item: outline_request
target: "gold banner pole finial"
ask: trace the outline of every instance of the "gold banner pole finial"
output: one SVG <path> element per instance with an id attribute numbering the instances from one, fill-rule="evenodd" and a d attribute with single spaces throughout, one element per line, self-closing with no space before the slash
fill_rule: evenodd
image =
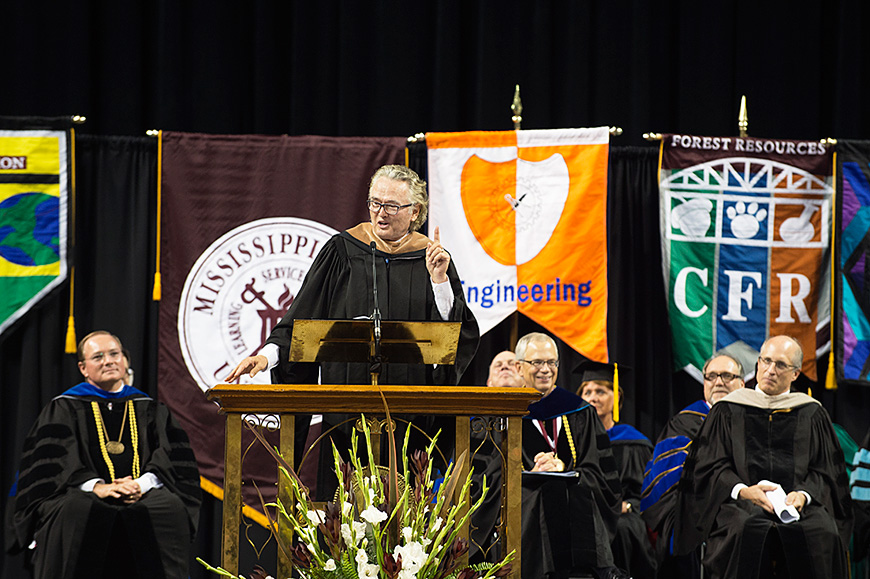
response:
<path id="1" fill-rule="evenodd" d="M 739 135 L 742 139 L 748 136 L 748 117 L 746 101 L 746 96 L 742 94 L 740 108 L 738 119 L 738 123 Z"/>
<path id="2" fill-rule="evenodd" d="M 520 88 L 519 84 L 515 84 L 515 91 L 511 108 L 513 114 L 512 119 L 515 130 L 521 130 L 522 114 L 522 103 L 520 95 Z"/>

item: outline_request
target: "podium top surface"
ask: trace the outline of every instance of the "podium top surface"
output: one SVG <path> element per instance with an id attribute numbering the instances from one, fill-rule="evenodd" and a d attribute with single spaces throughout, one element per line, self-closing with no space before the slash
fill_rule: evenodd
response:
<path id="1" fill-rule="evenodd" d="M 386 385 L 252 384 L 219 384 L 207 392 L 208 399 L 219 403 L 224 413 L 383 413 L 384 409 L 380 392 L 384 394 L 391 413 L 397 413 L 472 416 L 481 415 L 526 416 L 528 405 L 540 399 L 540 393 L 531 388 L 444 386 Z"/>

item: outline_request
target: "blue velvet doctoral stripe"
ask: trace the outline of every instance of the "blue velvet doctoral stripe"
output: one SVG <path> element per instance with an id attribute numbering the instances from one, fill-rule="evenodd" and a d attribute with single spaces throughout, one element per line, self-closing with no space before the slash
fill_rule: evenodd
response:
<path id="1" fill-rule="evenodd" d="M 582 398 L 560 387 L 555 387 L 548 395 L 537 401 L 532 403 L 528 406 L 529 414 L 523 417 L 527 419 L 545 420 L 577 412 L 588 406 L 589 406 Z"/>
<path id="2" fill-rule="evenodd" d="M 611 441 L 645 441 L 649 442 L 649 439 L 634 427 L 626 424 L 615 424 L 607 433 Z"/>
<path id="3" fill-rule="evenodd" d="M 645 510 L 654 504 L 671 488 L 678 482 L 687 456 L 688 448 L 692 440 L 682 435 L 666 439 L 656 444 L 653 457 L 648 463 L 642 487 L 641 510 Z"/>
<path id="4" fill-rule="evenodd" d="M 96 397 L 113 400 L 136 396 L 141 397 L 150 398 L 147 394 L 129 385 L 124 385 L 120 391 L 116 392 L 107 392 L 96 386 L 87 382 L 83 382 L 64 392 L 61 396 L 88 397 Z"/>
<path id="5" fill-rule="evenodd" d="M 699 400 L 686 407 L 679 412 L 695 412 L 700 413 L 706 416 L 709 412 L 710 409 L 705 400 Z"/>

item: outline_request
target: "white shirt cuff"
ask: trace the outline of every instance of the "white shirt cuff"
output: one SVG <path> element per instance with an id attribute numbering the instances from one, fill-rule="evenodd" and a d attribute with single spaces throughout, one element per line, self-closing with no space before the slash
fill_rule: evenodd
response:
<path id="1" fill-rule="evenodd" d="M 264 355 L 267 359 L 267 370 L 271 370 L 273 368 L 278 364 L 279 358 L 279 349 L 277 345 L 272 343 L 268 343 L 262 347 L 258 355 Z"/>
<path id="2" fill-rule="evenodd" d="M 796 492 L 798 492 L 802 493 L 806 498 L 806 502 L 805 506 L 807 506 L 812 503 L 810 502 L 812 501 L 811 497 L 806 491 L 800 490 Z"/>
<path id="3" fill-rule="evenodd" d="M 739 496 L 740 491 L 745 488 L 749 488 L 746 484 L 742 483 L 737 483 L 733 488 L 731 493 L 731 497 L 733 500 L 737 500 Z"/>
<path id="4" fill-rule="evenodd" d="M 449 280 L 438 284 L 431 281 L 436 305 L 440 316 L 443 321 L 449 320 L 450 313 L 452 310 L 454 302 L 454 296 L 450 285 Z"/>
<path id="5" fill-rule="evenodd" d="M 150 472 L 146 472 L 137 479 L 134 480 L 139 484 L 142 496 L 154 488 L 162 488 L 164 485 L 154 473 Z"/>
<path id="6" fill-rule="evenodd" d="M 95 478 L 87 481 L 79 485 L 79 489 L 85 492 L 93 492 L 95 485 L 99 483 L 106 483 L 103 479 L 99 478 Z"/>

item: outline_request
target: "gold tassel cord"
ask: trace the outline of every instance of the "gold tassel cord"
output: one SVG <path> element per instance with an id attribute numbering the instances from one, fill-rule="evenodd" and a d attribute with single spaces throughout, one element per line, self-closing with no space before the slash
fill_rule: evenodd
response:
<path id="1" fill-rule="evenodd" d="M 572 461 L 571 465 L 575 470 L 577 467 L 577 455 L 575 446 L 568 421 L 565 416 L 562 416 L 561 419 L 569 445 L 572 457 Z"/>
<path id="2" fill-rule="evenodd" d="M 157 215 L 156 236 L 156 258 L 152 301 L 161 301 L 162 295 L 162 284 L 160 268 L 161 227 L 162 189 L 162 129 L 158 133 L 157 176 L 157 204 L 156 211 Z"/>
<path id="3" fill-rule="evenodd" d="M 75 247 L 75 210 L 76 206 L 75 185 L 75 132 L 73 128 L 70 128 L 70 225 L 69 244 L 71 252 Z M 70 354 L 76 353 L 77 345 L 74 314 L 74 304 L 75 268 L 73 265 L 70 269 L 70 281 L 69 312 L 65 342 L 65 353 Z"/>
<path id="4" fill-rule="evenodd" d="M 113 482 L 115 479 L 115 473 L 113 464 L 109 456 L 106 444 L 105 427 L 103 423 L 101 414 L 98 403 L 95 401 L 91 401 L 92 412 L 95 420 L 97 433 L 101 453 L 108 468 L 110 478 Z"/>
<path id="5" fill-rule="evenodd" d="M 618 423 L 620 418 L 619 415 L 619 387 L 618 368 L 618 364 L 614 363 L 613 382 L 613 417 L 614 423 Z"/>
<path id="6" fill-rule="evenodd" d="M 133 463 L 132 467 L 133 473 L 133 478 L 137 479 L 141 476 L 140 471 L 140 459 L 138 449 L 138 427 L 134 405 L 132 400 L 128 400 L 127 402 L 130 419 L 131 441 L 133 448 Z"/>
<path id="7" fill-rule="evenodd" d="M 106 429 L 98 403 L 92 400 L 91 404 L 92 412 L 95 420 L 100 450 L 108 469 L 111 480 L 114 481 L 116 477 L 113 463 L 108 453 Z M 135 408 L 131 399 L 126 402 L 125 412 L 130 416 L 131 440 L 133 451 L 132 478 L 137 479 L 140 477 L 140 460 L 138 448 L 138 427 L 136 417 Z M 123 425 L 122 430 L 119 436 L 119 441 L 123 436 Z"/>
<path id="8" fill-rule="evenodd" d="M 833 157 L 833 180 L 834 186 L 832 196 L 832 224 L 830 260 L 831 262 L 830 295 L 830 310 L 831 314 L 830 329 L 830 338 L 831 348 L 829 354 L 829 361 L 825 384 L 826 390 L 837 390 L 835 363 L 834 316 L 836 277 L 836 261 L 837 257 L 836 246 L 836 200 L 837 178 L 837 154 L 835 150 Z"/>

